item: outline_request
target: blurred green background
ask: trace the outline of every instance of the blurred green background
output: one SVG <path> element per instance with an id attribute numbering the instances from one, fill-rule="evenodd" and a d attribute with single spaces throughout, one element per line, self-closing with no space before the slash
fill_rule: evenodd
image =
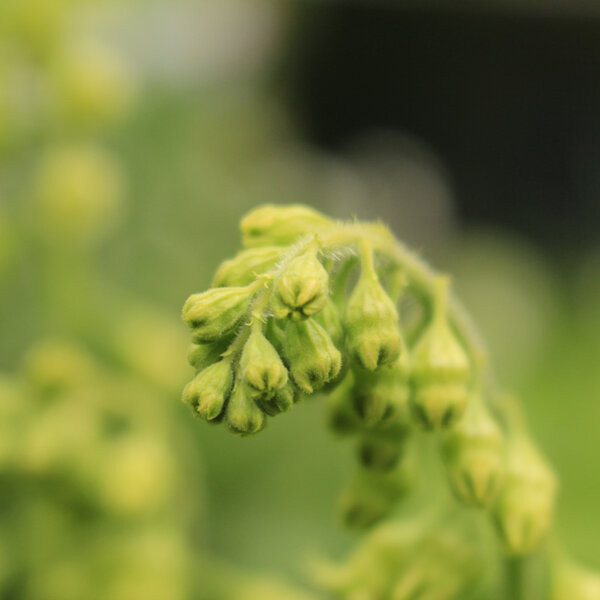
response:
<path id="1" fill-rule="evenodd" d="M 240 439 L 193 419 L 178 398 L 191 373 L 186 363 L 187 333 L 178 316 L 187 295 L 206 289 L 219 262 L 239 249 L 238 220 L 259 203 L 305 203 L 339 218 L 380 218 L 435 265 L 454 274 L 456 288 L 482 329 L 506 386 L 522 398 L 532 429 L 559 473 L 562 488 L 557 527 L 568 548 L 590 565 L 600 567 L 598 511 L 600 504 L 600 287 L 599 204 L 593 171 L 600 143 L 595 112 L 576 112 L 593 101 L 600 77 L 582 89 L 577 82 L 600 73 L 600 22 L 592 9 L 568 5 L 549 16 L 533 6 L 523 14 L 499 3 L 495 10 L 388 3 L 287 2 L 271 0 L 126 1 L 108 0 L 1 0 L 0 19 L 0 598 L 64 599 L 89 597 L 136 599 L 218 598 L 218 572 L 207 555 L 237 566 L 241 572 L 275 572 L 300 580 L 314 555 L 338 556 L 353 542 L 336 521 L 336 499 L 352 464 L 352 449 L 326 432 L 320 398 L 311 399 L 292 414 L 280 417 L 257 438 Z M 511 43 L 509 31 L 530 39 L 543 58 L 531 62 L 527 45 L 517 46 L 515 61 L 494 62 Z M 553 72 L 549 66 L 578 30 L 588 41 Z M 579 67 L 579 79 L 560 80 L 571 65 Z M 519 70 L 519 47 L 534 79 Z M 452 71 L 439 61 L 455 48 Z M 478 31 L 495 32 L 493 48 Z"/>

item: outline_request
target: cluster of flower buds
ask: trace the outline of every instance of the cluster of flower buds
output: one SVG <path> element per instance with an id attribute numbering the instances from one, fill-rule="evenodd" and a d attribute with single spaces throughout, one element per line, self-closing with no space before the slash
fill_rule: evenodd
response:
<path id="1" fill-rule="evenodd" d="M 358 467 L 341 500 L 343 522 L 355 528 L 369 528 L 389 514 L 410 487 L 415 469 L 414 429 L 439 432 L 440 451 L 452 491 L 462 503 L 490 510 L 508 550 L 512 555 L 527 554 L 537 548 L 550 527 L 556 485 L 553 476 L 524 435 L 512 435 L 509 420 L 491 407 L 482 375 L 485 365 L 466 337 L 463 323 L 449 294 L 449 278 L 424 271 L 417 284 L 410 279 L 414 272 L 403 273 L 401 260 L 391 269 L 395 252 L 384 253 L 390 239 L 378 226 L 336 223 L 308 208 L 264 206 L 244 217 L 241 228 L 246 249 L 219 267 L 211 290 L 190 296 L 183 307 L 183 318 L 192 330 L 193 344 L 188 357 L 197 374 L 184 390 L 184 399 L 205 421 L 224 422 L 235 434 L 246 435 L 261 431 L 269 417 L 289 410 L 304 393 L 328 392 L 329 427 L 338 433 L 355 437 L 357 444 Z M 425 309 L 413 323 L 403 323 L 398 308 L 404 285 L 417 287 Z M 390 598 L 417 598 L 408 582 L 398 583 Z M 456 590 L 450 582 L 445 589 Z"/>
<path id="2" fill-rule="evenodd" d="M 485 566 L 485 560 L 482 551 L 483 539 L 460 519 L 451 519 L 442 523 L 431 523 L 419 519 L 410 521 L 393 521 L 375 528 L 342 565 L 316 565 L 315 577 L 322 586 L 334 593 L 336 598 L 351 600 L 358 598 L 404 600 L 448 600 L 465 597 L 470 592 Z"/>
<path id="3" fill-rule="evenodd" d="M 289 410 L 300 398 L 302 393 L 311 394 L 337 379 L 342 369 L 342 354 L 332 339 L 331 331 L 339 345 L 341 341 L 339 318 L 330 298 L 329 275 L 320 259 L 321 247 L 319 239 L 310 232 L 320 223 L 323 227 L 329 220 L 303 207 L 290 207 L 291 214 L 271 206 L 250 213 L 241 224 L 249 248 L 222 264 L 213 280 L 214 287 L 206 292 L 190 296 L 183 308 L 183 318 L 192 330 L 193 345 L 187 357 L 198 373 L 185 389 L 183 398 L 204 420 L 216 422 L 223 420 L 232 432 L 242 435 L 256 433 L 265 426 L 267 417 Z"/>

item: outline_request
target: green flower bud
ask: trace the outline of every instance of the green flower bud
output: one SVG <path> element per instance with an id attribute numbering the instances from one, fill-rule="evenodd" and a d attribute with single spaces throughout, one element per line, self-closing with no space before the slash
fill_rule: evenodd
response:
<path id="1" fill-rule="evenodd" d="M 362 465 L 366 468 L 383 471 L 388 471 L 394 468 L 403 454 L 407 430 L 395 431 L 393 436 L 373 433 L 364 436 L 360 443 L 359 450 L 359 457 Z"/>
<path id="2" fill-rule="evenodd" d="M 410 423 L 409 402 L 410 392 L 408 358 L 405 353 L 392 365 L 382 367 L 373 372 L 361 370 L 355 373 L 355 383 L 352 393 L 353 405 L 357 414 L 367 427 L 371 427 L 381 423 L 400 422 L 406 424 Z"/>
<path id="3" fill-rule="evenodd" d="M 243 246 L 248 247 L 271 245 L 288 245 L 305 235 L 327 229 L 332 224 L 331 220 L 314 210 L 302 205 L 277 206 L 273 205 L 265 205 L 252 211 L 242 219 L 240 226 L 243 237 Z"/>
<path id="4" fill-rule="evenodd" d="M 189 346 L 187 357 L 189 364 L 198 372 L 213 364 L 218 361 L 222 354 L 226 351 L 232 340 L 232 337 L 225 337 L 212 343 L 200 344 L 193 344 Z"/>
<path id="5" fill-rule="evenodd" d="M 219 268 L 216 273 L 213 280 L 212 287 L 244 286 L 250 284 L 256 279 L 257 275 L 262 274 L 272 269 L 281 257 L 283 251 L 281 247 L 277 246 L 264 246 L 240 251 L 234 258 L 224 261 Z"/>
<path id="6" fill-rule="evenodd" d="M 247 286 L 241 287 L 214 288 L 205 292 L 191 295 L 184 304 L 182 318 L 192 330 L 194 342 L 203 343 L 216 341 L 222 336 L 232 331 L 241 321 L 248 309 L 253 294 L 264 284 L 261 280 Z"/>
<path id="7" fill-rule="evenodd" d="M 483 399 L 478 396 L 471 399 L 464 415 L 458 422 L 444 437 L 442 443 L 442 454 L 448 473 L 451 486 L 457 497 L 467 504 L 488 507 L 496 497 L 504 481 L 506 462 L 505 442 L 501 431 L 484 404 Z"/>
<path id="8" fill-rule="evenodd" d="M 557 484 L 555 476 L 545 461 L 524 433 L 519 432 L 514 439 L 510 439 L 506 481 L 495 507 L 495 522 L 508 551 L 514 555 L 529 554 L 538 547 L 550 528 L 553 515 Z"/>
<path id="9" fill-rule="evenodd" d="M 329 334 L 334 344 L 337 348 L 343 347 L 344 333 L 338 308 L 331 298 L 328 297 L 321 311 L 316 314 L 314 318 Z"/>
<path id="10" fill-rule="evenodd" d="M 584 568 L 570 562 L 565 562 L 556 566 L 552 579 L 552 583 L 551 600 L 600 600 L 600 574 Z"/>
<path id="11" fill-rule="evenodd" d="M 369 528 L 388 515 L 395 505 L 411 486 L 413 479 L 412 466 L 409 461 L 403 461 L 391 471 L 381 471 L 360 469 L 356 474 L 349 487 L 342 496 L 340 506 L 341 513 L 344 524 L 350 528 L 360 530 Z"/>
<path id="12" fill-rule="evenodd" d="M 296 321 L 304 319 L 317 313 L 324 307 L 327 300 L 329 291 L 328 284 L 328 273 L 317 258 L 317 245 L 312 243 L 305 252 L 291 260 L 285 269 L 277 279 L 275 284 L 272 308 L 276 317 L 280 319 L 289 317 Z"/>
<path id="13" fill-rule="evenodd" d="M 301 393 L 297 386 L 292 381 L 288 381 L 286 385 L 279 389 L 275 390 L 272 394 L 255 398 L 255 402 L 264 413 L 270 416 L 274 416 L 280 413 L 285 412 L 291 408 L 296 403 L 301 399 Z"/>
<path id="14" fill-rule="evenodd" d="M 391 364 L 398 358 L 402 347 L 402 339 L 398 327 L 399 319 L 395 304 L 382 287 L 372 263 L 372 254 L 370 249 L 367 256 L 363 258 L 361 275 L 348 301 L 344 322 L 344 326 L 346 334 L 346 345 L 351 356 L 363 367 L 372 371 L 382 365 Z"/>
<path id="15" fill-rule="evenodd" d="M 225 421 L 231 432 L 242 436 L 257 433 L 265 427 L 266 423 L 266 416 L 252 399 L 246 386 L 237 384 L 234 388 L 226 408 Z"/>
<path id="16" fill-rule="evenodd" d="M 250 396 L 255 399 L 259 397 L 269 397 L 277 390 L 285 386 L 288 380 L 288 372 L 276 350 L 263 334 L 260 324 L 254 323 L 249 337 L 244 346 L 240 361 L 240 372 L 241 378 L 249 387 Z"/>
<path id="17" fill-rule="evenodd" d="M 336 349 L 327 332 L 313 319 L 308 319 L 300 322 L 289 321 L 286 328 L 285 349 L 285 355 L 293 380 L 300 389 L 308 394 L 312 393 L 337 376 L 340 371 L 342 358 L 340 352 Z"/>
<path id="18" fill-rule="evenodd" d="M 432 321 L 415 346 L 412 353 L 413 380 L 414 392 L 412 399 L 412 410 L 414 418 L 426 429 L 436 429 L 452 425 L 463 413 L 466 407 L 468 398 L 468 383 L 470 375 L 470 364 L 467 355 L 448 324 L 446 311 L 448 280 L 440 277 Z"/>
<path id="19" fill-rule="evenodd" d="M 339 384 L 327 397 L 328 426 L 335 432 L 342 435 L 351 434 L 361 430 L 363 426 L 352 404 L 352 392 L 355 377 L 353 371 L 349 370 Z"/>
<path id="20" fill-rule="evenodd" d="M 223 359 L 201 370 L 192 381 L 184 388 L 182 401 L 193 407 L 202 418 L 208 421 L 217 420 L 222 413 L 233 382 L 233 376 L 230 359 Z"/>

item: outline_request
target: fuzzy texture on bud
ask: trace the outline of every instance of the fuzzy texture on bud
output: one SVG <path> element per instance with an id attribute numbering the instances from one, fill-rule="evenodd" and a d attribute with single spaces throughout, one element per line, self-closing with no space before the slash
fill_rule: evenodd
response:
<path id="1" fill-rule="evenodd" d="M 440 279 L 432 321 L 415 346 L 412 353 L 413 385 L 414 389 L 411 406 L 413 414 L 417 422 L 426 429 L 437 429 L 453 425 L 464 412 L 468 399 L 468 383 L 470 376 L 470 364 L 467 355 L 448 324 L 446 310 L 448 281 L 444 279 Z"/>
<path id="2" fill-rule="evenodd" d="M 394 303 L 380 284 L 377 274 L 373 266 L 371 254 L 369 250 L 362 262 L 362 268 L 360 277 L 348 301 L 344 321 L 347 348 L 351 356 L 363 368 L 373 371 L 382 365 L 391 364 L 398 358 L 402 347 L 402 340 L 398 326 L 399 320 L 398 313 Z"/>
<path id="3" fill-rule="evenodd" d="M 202 418 L 208 421 L 218 419 L 221 415 L 233 382 L 233 375 L 229 359 L 224 359 L 207 367 L 198 373 L 194 379 L 184 387 L 182 400 L 187 404 L 193 407 Z"/>
<path id="4" fill-rule="evenodd" d="M 257 275 L 262 274 L 272 269 L 281 257 L 283 251 L 281 247 L 277 246 L 264 246 L 240 251 L 234 258 L 224 261 L 216 272 L 211 287 L 244 286 L 250 284 L 255 280 Z"/>
<path id="5" fill-rule="evenodd" d="M 266 423 L 266 417 L 263 412 L 251 398 L 246 386 L 237 384 L 234 388 L 226 408 L 225 421 L 230 431 L 235 434 L 243 436 L 257 433 L 265 427 Z"/>
<path id="6" fill-rule="evenodd" d="M 285 355 L 293 380 L 300 389 L 308 394 L 312 393 L 337 376 L 340 371 L 342 362 L 341 354 L 335 347 L 327 332 L 313 319 L 309 319 L 300 322 L 288 321 L 286 329 L 286 335 L 284 343 Z"/>
<path id="7" fill-rule="evenodd" d="M 244 346 L 239 365 L 241 380 L 248 385 L 250 396 L 255 399 L 261 397 L 270 397 L 279 389 L 285 386 L 288 381 L 288 372 L 275 348 L 265 337 L 259 324 L 254 323 L 250 335 Z"/>
<path id="8" fill-rule="evenodd" d="M 311 233 L 316 233 L 320 230 L 325 229 L 332 224 L 331 220 L 314 210 L 302 205 L 277 206 L 273 205 L 264 205 L 248 213 L 242 220 L 240 226 L 243 237 L 243 246 L 248 247 L 271 245 L 289 245 L 302 236 Z"/>
<path id="9" fill-rule="evenodd" d="M 520 431 L 509 443 L 509 449 L 506 481 L 495 506 L 495 522 L 508 552 L 514 555 L 529 554 L 537 548 L 548 532 L 552 521 L 557 485 L 555 475 L 529 439 Z"/>
<path id="10" fill-rule="evenodd" d="M 248 309 L 250 301 L 257 288 L 256 284 L 263 285 L 260 281 L 244 287 L 213 288 L 205 292 L 191 295 L 184 304 L 182 318 L 193 331 L 193 340 L 198 343 L 204 343 L 216 341 L 222 336 L 228 333 L 238 325 L 244 316 Z"/>
<path id="11" fill-rule="evenodd" d="M 329 280 L 327 272 L 317 258 L 317 245 L 312 243 L 308 249 L 300 255 L 292 259 L 276 281 L 272 305 L 272 309 L 276 317 L 280 319 L 288 317 L 297 321 L 316 314 L 325 306 L 328 296 L 329 290 L 328 286 Z"/>
<path id="12" fill-rule="evenodd" d="M 442 443 L 442 454 L 452 488 L 457 497 L 467 504 L 485 507 L 489 507 L 497 495 L 504 481 L 506 465 L 506 453 L 505 442 L 500 428 L 489 413 L 481 397 L 477 396 L 471 399 L 465 414 L 451 430 L 445 434 Z"/>
<path id="13" fill-rule="evenodd" d="M 299 389 L 292 381 L 288 381 L 286 385 L 276 390 L 270 395 L 266 395 L 255 398 L 255 402 L 264 413 L 270 416 L 274 416 L 280 413 L 288 411 L 296 403 L 300 401 L 301 397 L 301 393 Z"/>

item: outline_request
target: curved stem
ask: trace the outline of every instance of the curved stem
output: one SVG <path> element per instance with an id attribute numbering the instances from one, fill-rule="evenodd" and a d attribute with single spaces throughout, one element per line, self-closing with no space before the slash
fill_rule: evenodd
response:
<path id="1" fill-rule="evenodd" d="M 349 245 L 363 244 L 366 239 L 373 250 L 380 253 L 403 269 L 409 282 L 417 294 L 428 304 L 432 304 L 436 286 L 436 281 L 439 276 L 427 263 L 393 236 L 389 230 L 381 224 L 337 223 L 335 229 L 329 234 L 321 235 L 322 243 L 329 248 L 337 248 Z M 467 352 L 472 360 L 473 368 L 477 369 L 482 364 L 481 357 L 487 355 L 487 350 L 482 338 L 464 307 L 454 294 L 449 293 L 448 302 L 448 315 L 451 325 L 463 343 Z"/>

